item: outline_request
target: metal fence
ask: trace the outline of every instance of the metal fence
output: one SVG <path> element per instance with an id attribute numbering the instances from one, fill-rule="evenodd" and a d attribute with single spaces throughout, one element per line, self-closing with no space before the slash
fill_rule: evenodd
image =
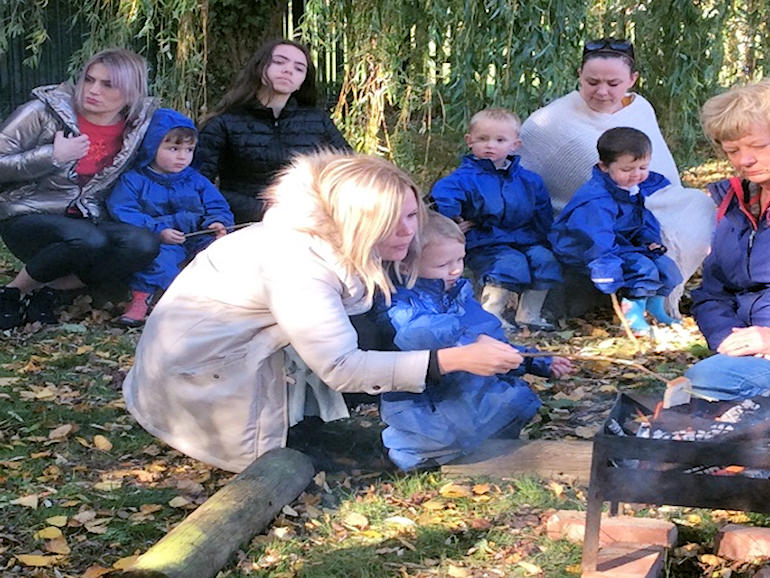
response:
<path id="1" fill-rule="evenodd" d="M 71 2 L 64 0 L 50 0 L 46 11 L 47 27 L 49 38 L 42 53 L 38 66 L 32 67 L 22 64 L 27 54 L 24 48 L 26 42 L 24 38 L 15 38 L 10 42 L 8 52 L 0 56 L 0 119 L 4 118 L 15 108 L 29 99 L 30 90 L 37 86 L 58 83 L 68 78 L 68 64 L 71 57 L 82 45 L 85 32 L 82 27 L 72 22 L 74 10 Z"/>

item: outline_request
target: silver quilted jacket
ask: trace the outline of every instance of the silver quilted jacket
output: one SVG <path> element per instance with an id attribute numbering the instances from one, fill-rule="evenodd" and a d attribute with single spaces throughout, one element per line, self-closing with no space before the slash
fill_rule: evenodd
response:
<path id="1" fill-rule="evenodd" d="M 85 217 L 96 221 L 106 214 L 103 201 L 119 176 L 130 167 L 157 104 L 154 98 L 146 98 L 139 114 L 126 125 L 122 147 L 111 164 L 103 169 L 81 187 L 74 170 L 77 160 L 61 164 L 53 160 L 53 142 L 56 131 L 62 130 L 67 137 L 80 135 L 73 104 L 74 86 L 70 83 L 38 87 L 32 91 L 33 99 L 15 110 L 0 126 L 0 220 L 31 213 L 58 214 L 64 215 L 71 204 Z"/>

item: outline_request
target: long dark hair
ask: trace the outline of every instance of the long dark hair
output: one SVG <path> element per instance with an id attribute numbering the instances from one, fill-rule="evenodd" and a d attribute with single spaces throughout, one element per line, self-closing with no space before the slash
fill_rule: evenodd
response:
<path id="1" fill-rule="evenodd" d="M 249 60 L 238 75 L 233 85 L 220 100 L 206 119 L 239 106 L 253 101 L 257 96 L 258 91 L 262 88 L 270 85 L 265 84 L 264 72 L 271 62 L 273 51 L 278 45 L 287 45 L 292 46 L 302 51 L 306 58 L 307 63 L 306 76 L 299 89 L 291 95 L 299 104 L 305 106 L 315 106 L 317 101 L 316 82 L 316 71 L 308 47 L 288 39 L 278 38 L 267 42 L 260 47 Z"/>

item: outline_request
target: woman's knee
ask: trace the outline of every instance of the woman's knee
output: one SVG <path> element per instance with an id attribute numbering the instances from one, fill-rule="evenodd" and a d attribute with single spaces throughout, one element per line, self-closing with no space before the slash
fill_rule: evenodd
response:
<path id="1" fill-rule="evenodd" d="M 160 250 L 160 239 L 156 234 L 149 230 L 136 227 L 132 227 L 123 231 L 113 248 L 118 250 L 121 253 L 130 256 L 132 260 L 150 263 L 158 254 Z"/>

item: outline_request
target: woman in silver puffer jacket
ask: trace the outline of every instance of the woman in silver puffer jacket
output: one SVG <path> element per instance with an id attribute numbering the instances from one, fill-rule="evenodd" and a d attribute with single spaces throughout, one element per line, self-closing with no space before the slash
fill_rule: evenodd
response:
<path id="1" fill-rule="evenodd" d="M 25 264 L 16 277 L 0 290 L 0 329 L 8 329 L 26 321 L 56 322 L 53 310 L 59 291 L 122 279 L 150 264 L 158 251 L 158 239 L 147 230 L 110 220 L 104 208 L 104 201 L 118 177 L 130 167 L 157 103 L 147 96 L 147 73 L 145 59 L 129 50 L 111 49 L 96 54 L 85 64 L 76 83 L 40 87 L 33 91 L 33 99 L 20 107 L 0 126 L 0 235 L 11 252 Z"/>

